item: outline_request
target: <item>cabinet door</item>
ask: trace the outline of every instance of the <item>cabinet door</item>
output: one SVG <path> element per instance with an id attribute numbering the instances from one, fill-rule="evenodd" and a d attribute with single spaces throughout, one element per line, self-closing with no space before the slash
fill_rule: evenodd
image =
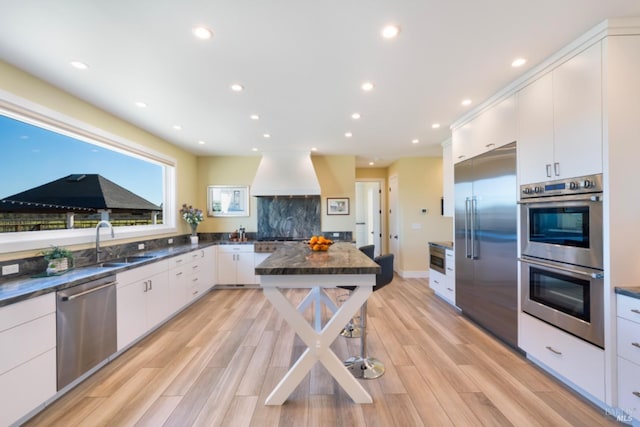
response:
<path id="1" fill-rule="evenodd" d="M 146 332 L 146 295 L 145 288 L 146 284 L 141 280 L 119 288 L 117 290 L 117 337 L 118 351 L 125 347 Z"/>
<path id="2" fill-rule="evenodd" d="M 254 271 L 255 273 L 255 268 L 267 258 L 272 254 L 270 253 L 254 253 Z M 260 276 L 254 274 L 254 279 L 255 277 L 254 283 L 256 284 L 260 284 Z"/>
<path id="3" fill-rule="evenodd" d="M 147 281 L 148 285 L 146 295 L 146 328 L 145 332 L 160 323 L 170 315 L 168 276 L 166 272 L 150 277 Z"/>
<path id="4" fill-rule="evenodd" d="M 567 178 L 592 174 L 602 173 L 602 64 L 601 43 L 597 43 L 564 63 L 553 71 L 554 109 L 555 159 L 554 176 L 560 178 Z"/>
<path id="5" fill-rule="evenodd" d="M 199 267 L 198 278 L 199 276 L 199 287 L 201 291 L 205 292 L 215 285 L 216 281 L 216 267 L 217 255 L 214 247 L 208 247 L 201 251 L 201 258 L 198 259 Z"/>
<path id="6" fill-rule="evenodd" d="M 255 284 L 256 280 L 254 258 L 254 252 L 243 252 L 236 254 L 236 262 L 237 266 L 236 275 L 236 284 Z"/>
<path id="7" fill-rule="evenodd" d="M 554 136 L 553 113 L 553 79 L 552 74 L 548 73 L 518 92 L 517 125 L 517 156 L 519 181 L 520 185 L 525 184 L 546 181 L 552 178 L 554 160 L 553 156 Z"/>
<path id="8" fill-rule="evenodd" d="M 189 281 L 191 272 L 191 264 L 185 264 L 180 267 L 171 269 L 168 274 L 169 276 L 169 281 L 168 285 L 169 289 L 169 309 L 171 313 L 176 312 L 186 304 L 188 300 L 188 289 L 190 285 Z"/>
<path id="9" fill-rule="evenodd" d="M 218 252 L 217 273 L 217 283 L 223 285 L 236 284 L 236 263 L 235 259 L 237 254 L 229 252 Z"/>

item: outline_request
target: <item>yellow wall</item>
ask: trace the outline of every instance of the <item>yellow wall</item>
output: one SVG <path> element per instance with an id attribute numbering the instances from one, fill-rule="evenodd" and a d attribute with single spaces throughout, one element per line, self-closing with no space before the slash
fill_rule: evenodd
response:
<path id="1" fill-rule="evenodd" d="M 389 176 L 397 175 L 398 179 L 398 203 L 400 251 L 397 268 L 400 273 L 423 272 L 428 271 L 428 241 L 437 241 L 452 240 L 452 219 L 440 215 L 440 199 L 442 195 L 442 158 L 437 157 L 402 158 L 390 166 L 388 170 Z M 429 210 L 425 216 L 419 212 L 423 207 Z"/>
<path id="2" fill-rule="evenodd" d="M 326 215 L 326 197 L 348 197 L 353 204 L 355 196 L 355 156 L 312 156 L 311 158 L 319 181 L 322 193 L 321 226 L 323 231 L 349 231 L 354 232 L 354 211 L 350 209 L 350 215 Z M 197 159 L 197 201 L 194 206 L 205 209 L 207 205 L 207 186 L 212 185 L 226 185 L 251 186 L 260 161 L 260 156 L 249 157 L 233 156 L 213 157 L 201 157 Z M 229 218 L 221 218 L 205 217 L 205 221 L 197 229 L 201 232 L 231 232 L 243 225 L 249 233 L 257 231 L 257 202 L 255 197 L 250 197 L 249 217 Z"/>
<path id="3" fill-rule="evenodd" d="M 176 203 L 180 205 L 184 203 L 193 204 L 197 203 L 196 168 L 196 156 L 173 145 L 75 97 L 47 83 L 4 62 L 0 61 L 0 89 L 65 115 L 159 152 L 176 160 Z M 183 221 L 178 221 L 178 234 L 189 233 L 187 224 Z"/>

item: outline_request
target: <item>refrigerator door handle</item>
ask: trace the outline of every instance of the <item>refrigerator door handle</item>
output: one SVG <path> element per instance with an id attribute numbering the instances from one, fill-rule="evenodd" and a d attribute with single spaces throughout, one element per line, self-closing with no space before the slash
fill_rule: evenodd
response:
<path id="1" fill-rule="evenodd" d="M 470 236 L 471 254 L 470 259 L 477 259 L 475 248 L 476 242 L 475 244 L 476 238 L 476 222 L 477 200 L 475 197 L 471 198 L 470 209 Z"/>
<path id="2" fill-rule="evenodd" d="M 470 202 L 469 198 L 465 198 L 465 221 L 464 230 L 465 252 L 465 257 L 467 258 L 471 258 L 471 255 L 469 251 L 469 212 L 470 214 L 469 203 Z"/>

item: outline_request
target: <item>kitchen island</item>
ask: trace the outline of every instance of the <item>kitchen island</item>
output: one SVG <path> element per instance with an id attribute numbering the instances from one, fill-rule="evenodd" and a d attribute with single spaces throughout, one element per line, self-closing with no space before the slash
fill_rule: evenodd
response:
<path id="1" fill-rule="evenodd" d="M 320 362 L 356 403 L 372 403 L 372 398 L 333 352 L 330 347 L 344 326 L 366 301 L 375 286 L 375 275 L 380 272 L 380 267 L 351 243 L 336 243 L 325 252 L 313 252 L 304 243 L 292 242 L 284 245 L 255 268 L 255 274 L 260 276 L 260 283 L 265 295 L 291 327 L 308 347 L 266 399 L 265 405 L 281 405 L 301 382 L 316 362 Z M 309 301 L 313 301 L 317 308 L 322 301 L 334 312 L 332 316 L 323 327 L 318 319 L 320 310 L 315 310 L 314 322 L 316 327 L 312 327 L 301 313 L 308 305 Z M 323 289 L 341 286 L 356 287 L 347 300 L 339 307 L 332 304 Z M 292 288 L 309 289 L 307 296 L 297 308 L 291 302 L 281 291 Z"/>

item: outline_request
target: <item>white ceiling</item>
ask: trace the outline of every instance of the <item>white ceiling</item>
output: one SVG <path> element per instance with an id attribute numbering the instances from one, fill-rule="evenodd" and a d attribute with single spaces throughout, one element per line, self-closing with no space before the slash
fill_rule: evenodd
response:
<path id="1" fill-rule="evenodd" d="M 0 58 L 197 155 L 258 155 L 250 150 L 317 149 L 320 155 L 356 154 L 358 167 L 374 160 L 381 167 L 400 157 L 440 155 L 440 143 L 450 136 L 449 124 L 604 19 L 625 16 L 640 16 L 639 0 L 323 0 L 113 0 L 109 1 L 85 0 L 0 0 Z M 383 25 L 394 22 L 402 28 L 398 39 L 386 40 L 379 35 Z M 190 30 L 199 24 L 213 29 L 214 37 L 206 41 L 195 39 Z M 73 59 L 87 63 L 91 68 L 82 72 L 68 65 Z M 527 57 L 528 63 L 517 70 L 509 65 L 516 57 Z M 372 92 L 363 92 L 359 86 L 367 79 L 376 85 Z M 229 88 L 232 83 L 241 83 L 246 89 L 238 94 Z M 470 108 L 460 105 L 465 97 L 474 100 Z M 141 100 L 149 105 L 143 110 L 133 104 Z M 356 111 L 363 116 L 357 121 L 350 117 Z M 250 120 L 250 114 L 259 114 L 260 120 Z M 430 126 L 435 122 L 442 124 L 437 131 Z M 179 132 L 171 128 L 176 124 L 183 126 Z"/>

